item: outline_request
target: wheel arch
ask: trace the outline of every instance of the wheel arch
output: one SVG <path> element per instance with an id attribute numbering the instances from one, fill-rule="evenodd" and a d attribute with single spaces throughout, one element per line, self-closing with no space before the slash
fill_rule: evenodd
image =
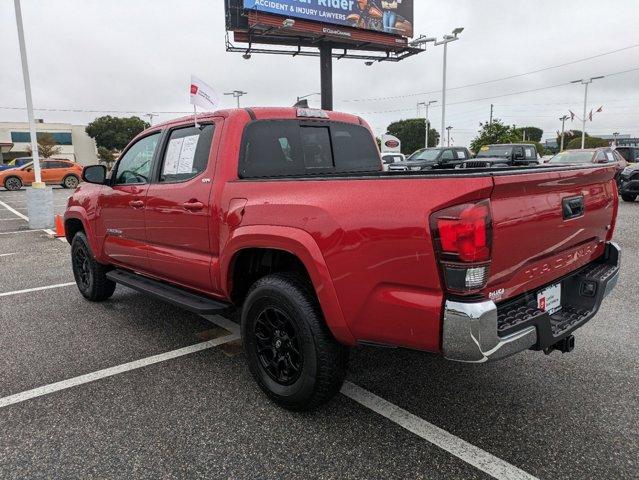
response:
<path id="1" fill-rule="evenodd" d="M 220 284 L 226 296 L 239 304 L 249 287 L 248 283 L 253 282 L 267 274 L 279 271 L 298 271 L 307 276 L 313 286 L 327 325 L 337 340 L 348 345 L 355 345 L 356 341 L 347 325 L 340 306 L 330 273 L 318 246 L 310 234 L 302 230 L 290 227 L 268 226 L 249 226 L 236 229 L 223 250 L 224 254 L 220 257 Z"/>

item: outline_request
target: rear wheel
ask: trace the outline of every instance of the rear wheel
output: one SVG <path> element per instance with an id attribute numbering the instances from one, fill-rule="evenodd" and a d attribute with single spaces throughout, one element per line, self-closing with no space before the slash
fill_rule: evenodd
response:
<path id="1" fill-rule="evenodd" d="M 111 297 L 115 290 L 116 284 L 107 278 L 106 273 L 111 269 L 108 266 L 98 263 L 95 259 L 91 251 L 87 238 L 83 232 L 78 232 L 74 237 L 72 243 L 72 267 L 75 280 L 79 290 L 82 295 L 89 300 L 99 302 L 107 299 Z"/>
<path id="2" fill-rule="evenodd" d="M 636 200 L 637 196 L 636 194 L 622 194 L 622 199 L 626 202 L 633 202 Z"/>
<path id="3" fill-rule="evenodd" d="M 23 185 L 23 184 L 20 178 L 16 177 L 8 177 L 5 181 L 4 185 L 7 190 L 12 191 L 16 191 L 21 189 Z"/>
<path id="4" fill-rule="evenodd" d="M 62 186 L 67 189 L 76 189 L 79 183 L 79 178 L 74 175 L 68 175 L 63 179 Z"/>
<path id="5" fill-rule="evenodd" d="M 345 377 L 348 361 L 348 348 L 341 345 L 333 338 L 325 323 L 318 303 L 311 285 L 301 275 L 284 273 L 266 276 L 255 283 L 247 295 L 242 314 L 242 333 L 246 355 L 251 373 L 267 396 L 282 407 L 292 410 L 309 410 L 326 402 L 339 392 Z"/>

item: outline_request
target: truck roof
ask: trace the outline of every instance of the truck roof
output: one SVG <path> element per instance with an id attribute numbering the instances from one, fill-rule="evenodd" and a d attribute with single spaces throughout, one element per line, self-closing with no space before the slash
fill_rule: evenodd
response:
<path id="1" fill-rule="evenodd" d="M 346 113 L 313 109 L 301 109 L 294 107 L 247 107 L 243 108 L 224 109 L 213 112 L 208 112 L 198 113 L 197 118 L 201 121 L 210 120 L 215 117 L 222 117 L 229 118 L 247 114 L 254 117 L 258 120 L 273 119 L 292 119 L 303 118 L 311 120 L 321 118 L 311 117 L 298 117 L 298 111 L 302 110 L 321 111 L 328 116 L 328 120 L 365 125 L 367 124 L 358 116 Z M 154 130 L 161 129 L 166 127 L 185 123 L 193 120 L 193 115 L 190 115 L 154 125 L 147 130 Z"/>

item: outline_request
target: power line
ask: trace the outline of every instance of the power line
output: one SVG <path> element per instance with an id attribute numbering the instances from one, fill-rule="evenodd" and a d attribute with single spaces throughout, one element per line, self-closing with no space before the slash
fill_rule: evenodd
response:
<path id="1" fill-rule="evenodd" d="M 500 98 L 522 94 L 531 93 L 565 86 L 572 85 L 571 81 L 548 86 L 508 93 L 497 95 L 484 97 L 449 103 L 448 105 L 458 105 Z M 402 109 L 388 110 L 369 112 L 358 112 L 357 114 L 361 115 L 404 112 L 413 109 L 411 108 L 404 108 Z M 616 76 L 637 71 L 639 71 L 639 66 L 631 69 L 604 75 L 605 78 L 609 77 Z"/>
<path id="2" fill-rule="evenodd" d="M 639 44 L 635 44 L 629 46 L 614 50 L 568 62 L 557 65 L 550 66 L 531 71 L 490 80 L 448 88 L 449 91 L 484 85 L 521 77 L 567 66 L 583 62 L 635 48 L 639 47 Z M 377 101 L 405 98 L 440 93 L 440 89 L 435 91 L 415 93 L 393 96 L 356 99 L 347 99 L 341 101 L 345 102 L 354 102 Z"/>

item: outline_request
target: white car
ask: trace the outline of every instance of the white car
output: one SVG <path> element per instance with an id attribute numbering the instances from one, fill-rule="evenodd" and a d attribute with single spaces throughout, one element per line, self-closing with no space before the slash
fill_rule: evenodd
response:
<path id="1" fill-rule="evenodd" d="M 383 171 L 389 171 L 390 167 L 392 164 L 405 162 L 406 158 L 404 154 L 398 153 L 382 153 L 381 155 L 383 166 Z"/>

